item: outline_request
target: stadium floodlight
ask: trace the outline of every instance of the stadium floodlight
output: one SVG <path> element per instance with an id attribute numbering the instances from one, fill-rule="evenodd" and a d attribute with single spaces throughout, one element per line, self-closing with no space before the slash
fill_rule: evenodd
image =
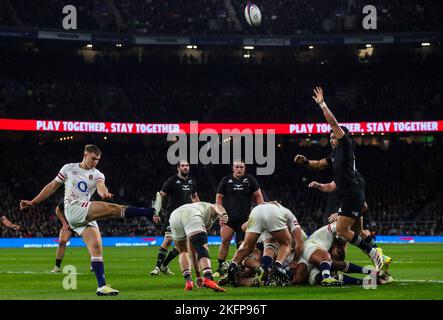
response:
<path id="1" fill-rule="evenodd" d="M 311 45 L 308 47 L 310 50 L 314 49 L 314 47 L 315 46 Z"/>
<path id="2" fill-rule="evenodd" d="M 254 50 L 255 49 L 254 46 L 244 46 L 244 49 L 247 50 Z"/>
<path id="3" fill-rule="evenodd" d="M 192 49 L 194 47 L 191 45 L 187 45 L 186 49 L 187 48 L 188 49 Z"/>
<path id="4" fill-rule="evenodd" d="M 92 44 L 88 44 L 87 43 L 86 48 L 88 48 L 92 49 L 93 47 L 93 45 Z"/>
<path id="5" fill-rule="evenodd" d="M 250 54 L 244 54 L 243 56 L 245 59 L 250 58 Z"/>
<path id="6" fill-rule="evenodd" d="M 421 45 L 422 47 L 431 46 L 431 43 L 427 42 L 425 42 L 421 43 Z"/>
<path id="7" fill-rule="evenodd" d="M 372 44 L 366 44 L 366 46 L 365 44 L 366 48 L 372 48 Z"/>
<path id="8" fill-rule="evenodd" d="M 122 47 L 122 44 L 121 43 L 117 43 L 116 46 L 117 47 Z"/>

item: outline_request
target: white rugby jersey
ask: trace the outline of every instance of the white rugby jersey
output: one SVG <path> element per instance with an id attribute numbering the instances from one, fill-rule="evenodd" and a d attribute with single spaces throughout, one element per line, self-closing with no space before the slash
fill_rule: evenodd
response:
<path id="1" fill-rule="evenodd" d="M 64 183 L 65 187 L 64 199 L 65 203 L 74 201 L 76 200 L 88 202 L 93 194 L 95 194 L 97 181 L 105 181 L 105 175 L 95 168 L 87 170 L 80 167 L 80 163 L 71 163 L 63 166 L 55 179 L 58 183 Z"/>
<path id="2" fill-rule="evenodd" d="M 183 205 L 180 207 L 180 210 L 185 209 L 190 209 L 198 211 L 201 214 L 202 218 L 205 228 L 209 229 L 218 218 L 218 216 L 215 212 L 213 213 L 212 209 L 212 205 L 211 203 L 203 202 L 194 202 L 196 203 L 191 203 Z"/>
<path id="3" fill-rule="evenodd" d="M 310 236 L 306 242 L 306 243 L 311 242 L 319 245 L 325 248 L 326 251 L 329 251 L 336 237 L 336 223 L 332 223 L 334 224 L 329 224 L 325 226 L 324 226 L 316 231 Z"/>

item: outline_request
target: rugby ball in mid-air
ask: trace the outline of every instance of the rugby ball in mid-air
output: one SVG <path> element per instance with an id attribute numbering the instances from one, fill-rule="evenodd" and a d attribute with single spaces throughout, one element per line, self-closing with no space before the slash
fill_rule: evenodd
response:
<path id="1" fill-rule="evenodd" d="M 255 4 L 248 2 L 247 6 L 246 4 L 244 15 L 245 13 L 245 18 L 248 24 L 252 26 L 256 26 L 260 25 L 262 16 L 260 10 Z"/>

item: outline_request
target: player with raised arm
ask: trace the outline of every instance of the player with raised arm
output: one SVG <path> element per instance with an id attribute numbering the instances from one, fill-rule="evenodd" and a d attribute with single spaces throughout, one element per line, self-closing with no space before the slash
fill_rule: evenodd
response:
<path id="1" fill-rule="evenodd" d="M 0 216 L 0 223 L 4 225 L 6 227 L 18 231 L 22 228 L 20 226 L 11 222 L 7 217 L 3 215 L 4 216 Z"/>
<path id="2" fill-rule="evenodd" d="M 384 262 L 383 254 L 380 248 L 373 248 L 370 244 L 363 240 L 359 233 L 352 231 L 354 225 L 360 224 L 360 218 L 364 205 L 365 199 L 356 177 L 355 168 L 355 157 L 351 139 L 346 128 L 340 126 L 332 113 L 329 109 L 324 100 L 322 87 L 316 87 L 314 90 L 314 96 L 312 97 L 322 110 L 326 120 L 331 127 L 332 131 L 329 139 L 334 150 L 331 158 L 333 177 L 339 201 L 339 205 L 337 223 L 337 235 L 343 239 L 358 247 L 370 257 L 378 271 L 382 269 Z M 312 164 L 313 168 L 319 169 L 319 166 L 327 166 L 327 161 L 323 159 Z"/>
<path id="3" fill-rule="evenodd" d="M 312 170 L 323 170 L 332 166 L 332 160 L 335 151 L 333 151 L 329 156 L 320 160 L 316 160 L 308 159 L 303 155 L 297 154 L 294 158 L 294 162 L 299 165 L 304 165 L 308 168 Z M 375 248 L 377 247 L 375 240 L 371 235 L 369 231 L 364 229 L 363 216 L 368 210 L 368 206 L 365 200 L 360 220 L 361 228 L 357 229 L 353 227 L 353 230 L 359 232 L 362 239 Z M 314 181 L 309 184 L 309 188 L 316 188 L 324 192 L 329 193 L 336 198 L 336 187 L 335 182 L 331 182 L 323 184 Z M 365 197 L 366 182 L 362 175 L 361 175 L 359 171 L 355 170 L 355 174 L 360 187 L 362 191 Z M 338 216 L 335 210 L 335 212 L 331 214 L 328 220 L 331 223 L 336 221 Z M 348 130 L 346 127 L 342 127 L 346 134 Z M 332 139 L 331 141 L 331 146 L 335 149 L 335 148 L 332 144 Z M 334 199 L 334 203 L 335 202 L 339 201 Z M 338 206 L 337 202 L 334 206 Z M 388 260 L 388 265 L 390 262 Z"/>
<path id="4" fill-rule="evenodd" d="M 83 160 L 79 163 L 70 163 L 63 166 L 53 181 L 47 184 L 35 198 L 31 200 L 20 200 L 20 207 L 21 210 L 37 205 L 52 195 L 58 188 L 64 184 L 65 188 L 64 197 L 64 212 L 66 219 L 70 226 L 77 234 L 81 235 L 87 247 L 91 257 L 91 265 L 95 273 L 98 285 L 96 294 L 100 296 L 105 295 L 116 295 L 120 292 L 112 288 L 106 283 L 102 253 L 102 241 L 100 232 L 96 220 L 111 218 L 127 218 L 144 216 L 152 219 L 155 212 L 155 208 L 146 208 L 132 207 L 109 203 L 102 201 L 90 201 L 90 199 L 96 191 L 103 200 L 111 199 L 113 196 L 109 191 L 105 184 L 105 176 L 96 167 L 101 157 L 102 151 L 96 146 L 91 144 L 84 147 Z"/>
<path id="5" fill-rule="evenodd" d="M 161 191 L 157 194 L 157 198 L 161 201 L 166 198 L 168 198 L 168 202 L 166 206 L 166 212 L 162 218 L 159 211 L 153 217 L 155 223 L 160 223 L 163 217 L 163 222 L 161 233 L 164 235 L 164 240 L 159 249 L 156 266 L 150 273 L 151 276 L 159 275 L 161 271 L 169 276 L 175 274 L 169 269 L 168 265 L 179 253 L 175 246 L 168 254 L 168 250 L 172 243 L 172 235 L 169 221 L 171 213 L 177 208 L 185 204 L 200 201 L 197 192 L 197 187 L 196 180 L 189 176 L 190 170 L 190 164 L 186 161 L 182 160 L 177 163 L 177 173 L 166 180 L 163 185 Z"/>
<path id="6" fill-rule="evenodd" d="M 261 192 L 259 184 L 255 177 L 246 172 L 246 164 L 240 160 L 234 160 L 232 168 L 232 174 L 223 177 L 218 187 L 216 197 L 216 203 L 224 207 L 229 215 L 229 223 L 221 225 L 220 234 L 222 243 L 219 248 L 218 259 L 218 269 L 214 274 L 215 278 L 221 276 L 226 272 L 227 268 L 226 258 L 229 252 L 230 243 L 234 233 L 236 234 L 236 242 L 237 248 L 240 246 L 245 236 L 245 234 L 241 227 L 248 219 L 249 214 L 251 210 L 251 200 L 258 204 L 264 203 L 263 196 Z"/>
<path id="7" fill-rule="evenodd" d="M 288 280 L 289 278 L 283 268 L 283 263 L 291 253 L 291 242 L 294 237 L 294 255 L 293 260 L 297 260 L 300 256 L 302 252 L 303 240 L 303 235 L 301 229 L 297 222 L 292 231 L 292 236 L 288 228 L 287 222 L 290 215 L 294 216 L 291 211 L 275 201 L 260 204 L 253 209 L 250 214 L 247 222 L 247 226 L 245 238 L 240 248 L 236 251 L 232 260 L 228 268 L 228 278 L 230 283 L 234 286 L 238 286 L 238 278 L 239 266 L 243 259 L 253 252 L 259 238 L 263 232 L 268 232 L 279 245 L 279 250 L 272 268 L 274 273 L 280 277 Z"/>
<path id="8" fill-rule="evenodd" d="M 196 254 L 198 263 L 203 273 L 203 286 L 212 289 L 217 292 L 224 292 L 225 290 L 217 285 L 213 279 L 210 258 L 208 248 L 208 239 L 207 232 L 216 220 L 220 218 L 224 224 L 228 221 L 228 216 L 224 208 L 217 204 L 212 204 L 205 202 L 198 202 L 196 203 L 186 204 L 173 211 L 170 217 L 170 224 L 173 238 L 179 250 L 179 261 L 182 273 L 186 281 L 185 290 L 192 290 L 194 286 L 191 275 L 191 261 L 189 255 L 189 246 L 192 246 Z"/>

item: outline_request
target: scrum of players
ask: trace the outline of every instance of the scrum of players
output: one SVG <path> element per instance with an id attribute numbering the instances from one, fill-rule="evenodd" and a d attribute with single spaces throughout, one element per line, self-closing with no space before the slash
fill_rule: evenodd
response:
<path id="1" fill-rule="evenodd" d="M 102 242 L 97 220 L 115 218 L 148 217 L 153 223 L 163 223 L 162 231 L 165 240 L 159 250 L 156 266 L 149 274 L 153 276 L 173 274 L 168 265 L 177 255 L 185 284 L 185 290 L 192 290 L 195 286 L 191 270 L 194 269 L 197 288 L 207 287 L 217 292 L 225 292 L 224 286 L 282 286 L 308 284 L 319 284 L 323 286 L 360 285 L 365 284 L 374 285 L 388 283 L 393 281 L 388 269 L 392 259 L 384 254 L 363 226 L 363 214 L 367 209 L 364 192 L 364 179 L 356 170 L 353 145 L 346 128 L 340 126 L 324 101 L 322 88 L 316 87 L 312 98 L 318 104 L 331 128 L 330 141 L 333 151 L 329 157 L 321 160 L 309 160 L 302 155 L 296 155 L 293 162 L 314 170 L 332 168 L 333 180 L 326 184 L 311 182 L 308 186 L 324 192 L 337 192 L 337 212 L 329 217 L 329 224 L 322 227 L 307 237 L 294 214 L 287 208 L 275 201 L 265 202 L 257 180 L 246 172 L 246 164 L 240 160 L 234 161 L 231 174 L 222 179 L 217 190 L 216 204 L 201 202 L 197 193 L 197 183 L 190 175 L 190 167 L 188 161 L 180 161 L 177 165 L 177 173 L 168 179 L 157 194 L 151 208 L 123 206 L 103 201 L 90 201 L 96 191 L 103 200 L 110 200 L 113 196 L 105 185 L 105 176 L 96 167 L 101 157 L 101 150 L 96 145 L 86 145 L 81 162 L 66 164 L 52 181 L 47 184 L 34 199 L 20 201 L 21 210 L 37 205 L 49 197 L 63 184 L 65 189 L 63 201 L 56 207 L 57 216 L 63 224 L 60 234 L 60 244 L 56 254 L 56 263 L 52 273 L 61 272 L 61 264 L 66 243 L 75 233 L 83 238 L 91 258 L 91 271 L 95 274 L 98 286 L 96 294 L 100 296 L 116 295 L 120 292 L 108 284 L 105 278 Z M 217 270 L 213 273 L 208 247 L 208 231 L 218 219 L 220 224 L 222 243 L 219 249 Z M 362 267 L 346 261 L 346 247 L 348 243 L 358 247 L 371 259 L 375 267 Z M 230 263 L 226 262 L 230 241 L 235 232 L 237 249 Z M 4 225 L 15 228 L 19 227 L 2 218 Z M 365 275 L 364 279 L 349 276 L 348 273 Z M 251 211 L 251 200 L 257 204 Z M 175 246 L 169 251 L 173 240 Z"/>

